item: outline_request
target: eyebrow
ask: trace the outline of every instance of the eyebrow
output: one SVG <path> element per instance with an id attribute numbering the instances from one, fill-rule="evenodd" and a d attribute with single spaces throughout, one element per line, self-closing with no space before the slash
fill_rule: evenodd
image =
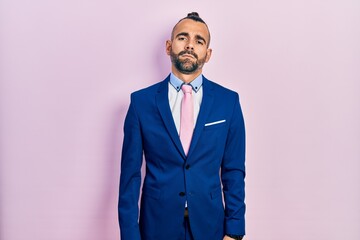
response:
<path id="1" fill-rule="evenodd" d="M 178 33 L 176 36 L 176 38 L 180 36 L 190 37 L 188 36 L 190 36 L 189 33 L 185 32 L 180 32 L 182 33 Z M 206 40 L 200 35 L 196 34 L 198 35 L 195 35 L 195 37 L 197 40 L 201 40 L 204 41 L 205 45 L 206 44 Z"/>

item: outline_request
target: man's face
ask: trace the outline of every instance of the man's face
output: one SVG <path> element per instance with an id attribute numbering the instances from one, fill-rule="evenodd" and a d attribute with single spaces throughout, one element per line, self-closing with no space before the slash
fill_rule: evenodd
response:
<path id="1" fill-rule="evenodd" d="M 208 48 L 209 40 L 209 32 L 205 24 L 189 19 L 185 19 L 178 23 L 173 31 L 172 40 L 168 40 L 166 44 L 166 50 L 168 55 L 170 55 L 173 66 L 182 74 L 192 74 L 197 72 L 201 70 L 204 64 L 209 61 L 211 54 L 211 49 Z"/>

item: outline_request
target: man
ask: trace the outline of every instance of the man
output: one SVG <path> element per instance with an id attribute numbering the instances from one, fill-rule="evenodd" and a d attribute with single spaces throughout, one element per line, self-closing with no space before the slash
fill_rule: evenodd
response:
<path id="1" fill-rule="evenodd" d="M 172 72 L 165 80 L 147 88 L 133 93 L 124 125 L 124 139 L 122 153 L 119 201 L 119 220 L 122 240 L 183 240 L 187 239 L 204 240 L 222 240 L 241 239 L 245 232 L 244 180 L 245 176 L 245 129 L 238 94 L 206 79 L 202 74 L 202 67 L 209 61 L 212 51 L 209 47 L 210 41 L 210 33 L 206 24 L 197 13 L 191 13 L 176 24 L 172 31 L 171 40 L 166 41 L 166 51 L 172 62 Z M 141 170 L 143 153 L 146 161 L 146 173 L 143 185 L 139 219 L 138 203 L 141 181 Z M 223 204 L 222 193 L 224 194 L 225 209 Z"/>

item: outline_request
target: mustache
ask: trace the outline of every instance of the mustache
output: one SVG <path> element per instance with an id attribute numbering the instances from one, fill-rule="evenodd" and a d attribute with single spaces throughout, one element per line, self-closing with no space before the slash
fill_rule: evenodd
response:
<path id="1" fill-rule="evenodd" d="M 186 54 L 194 56 L 197 60 L 198 59 L 198 55 L 192 51 L 184 50 L 185 51 L 181 51 L 178 55 L 179 56 Z"/>

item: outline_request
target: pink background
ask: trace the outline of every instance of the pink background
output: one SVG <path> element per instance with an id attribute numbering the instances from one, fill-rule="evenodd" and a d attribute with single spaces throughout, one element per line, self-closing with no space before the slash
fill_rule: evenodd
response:
<path id="1" fill-rule="evenodd" d="M 301 0 L 215 1 L 121 1 L 79 0 L 49 1 L 1 0 L 0 5 L 0 168 L 0 240 L 118 240 L 117 203 L 122 127 L 131 92 L 162 80 L 169 73 L 170 64 L 165 52 L 165 43 L 174 24 L 188 12 L 197 10 L 207 22 L 212 34 L 213 57 L 205 67 L 205 76 L 239 92 L 247 126 L 247 240 L 333 240 L 337 239 L 360 240 L 360 5 L 358 0 Z"/>

